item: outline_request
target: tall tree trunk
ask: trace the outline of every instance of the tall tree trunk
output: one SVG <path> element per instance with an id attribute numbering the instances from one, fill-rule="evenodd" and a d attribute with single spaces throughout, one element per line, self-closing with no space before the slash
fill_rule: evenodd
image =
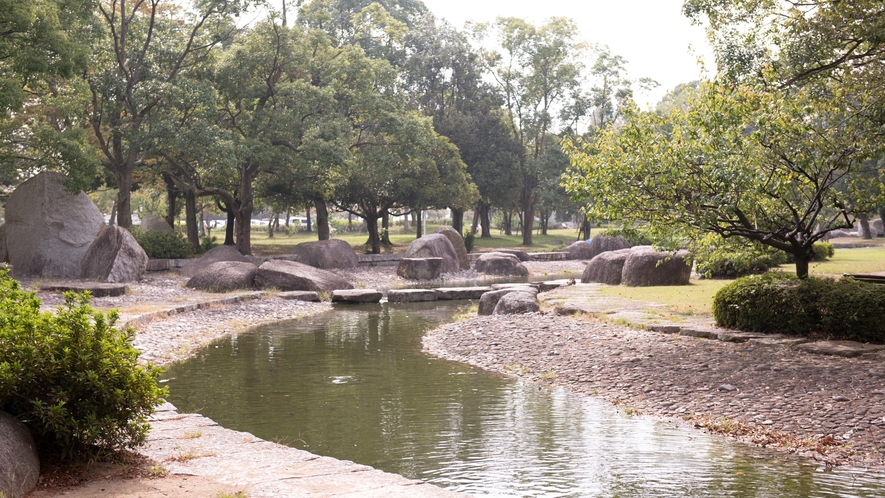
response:
<path id="1" fill-rule="evenodd" d="M 382 216 L 382 230 L 380 235 L 382 244 L 388 247 L 392 245 L 390 241 L 389 234 L 389 220 L 390 216 L 389 211 L 385 211 Z"/>
<path id="2" fill-rule="evenodd" d="M 307 232 L 311 232 L 312 230 L 311 212 L 310 208 L 307 208 L 306 213 L 306 221 L 307 219 L 306 230 Z"/>
<path id="3" fill-rule="evenodd" d="M 869 215 L 866 213 L 858 215 L 858 217 L 862 239 L 872 239 L 869 221 Z"/>
<path id="4" fill-rule="evenodd" d="M 234 237 L 235 233 L 236 216 L 234 210 L 234 208 L 230 207 L 225 211 L 227 216 L 227 222 L 225 228 L 225 238 L 224 245 L 235 246 L 235 241 Z"/>
<path id="5" fill-rule="evenodd" d="M 809 266 L 812 259 L 814 255 L 801 254 L 803 255 L 794 255 L 795 259 L 796 275 L 801 279 L 807 278 L 809 273 Z"/>
<path id="6" fill-rule="evenodd" d="M 533 245 L 533 240 L 532 242 L 535 207 L 535 202 L 528 202 L 523 207 L 523 237 L 522 244 L 525 246 L 529 246 Z"/>
<path id="7" fill-rule="evenodd" d="M 272 212 L 271 217 L 268 222 L 268 238 L 271 239 L 274 237 L 274 221 L 273 223 L 275 213 Z"/>
<path id="8" fill-rule="evenodd" d="M 511 210 L 506 210 L 508 211 L 504 211 L 502 220 L 504 235 L 508 236 L 512 235 L 512 218 L 513 214 Z"/>
<path id="9" fill-rule="evenodd" d="M 481 203 L 478 203 L 474 210 L 474 213 L 471 225 L 471 233 L 476 234 L 479 226 Z"/>
<path id="10" fill-rule="evenodd" d="M 170 226 L 174 226 L 175 216 L 177 210 L 176 208 L 176 204 L 179 191 L 172 176 L 163 172 L 162 176 L 166 185 L 167 201 L 167 212 L 165 220 Z"/>
<path id="11" fill-rule="evenodd" d="M 416 233 L 416 239 L 423 237 L 423 227 L 422 220 L 424 215 L 423 211 L 416 211 L 416 216 L 417 218 L 415 224 L 417 228 Z"/>
<path id="12" fill-rule="evenodd" d="M 328 218 L 328 212 L 325 200 L 320 197 L 314 197 L 314 204 L 316 212 L 316 229 L 318 237 L 318 240 L 327 240 L 330 238 L 330 234 Z"/>
<path id="13" fill-rule="evenodd" d="M 115 173 L 116 178 L 119 190 L 117 196 L 117 224 L 122 228 L 129 229 L 132 225 L 131 200 L 132 178 L 132 172 L 124 167 Z"/>
<path id="14" fill-rule="evenodd" d="M 408 233 L 410 229 L 410 226 L 411 212 L 403 217 L 404 218 L 403 223 L 403 229 L 404 233 Z"/>
<path id="15" fill-rule="evenodd" d="M 251 164 L 242 166 L 240 170 L 239 204 L 236 232 L 236 247 L 241 254 L 246 255 L 251 255 L 251 219 L 254 208 L 253 199 L 253 182 L 256 169 L 254 165 Z"/>
<path id="16" fill-rule="evenodd" d="M 196 213 L 196 197 L 192 190 L 187 190 L 185 193 L 185 216 L 187 237 L 195 253 L 200 253 L 200 243 L 197 224 Z"/>
<path id="17" fill-rule="evenodd" d="M 112 203 L 112 207 L 110 215 L 109 224 L 110 225 L 112 226 L 116 224 L 117 206 L 117 202 L 115 199 Z"/>
<path id="18" fill-rule="evenodd" d="M 352 217 L 353 217 L 352 213 L 348 212 L 348 224 L 347 231 L 349 232 L 353 232 L 353 228 Z"/>
<path id="19" fill-rule="evenodd" d="M 458 232 L 458 233 L 463 235 L 463 228 L 464 210 L 462 209 L 450 208 L 452 213 L 452 228 Z"/>
<path id="20" fill-rule="evenodd" d="M 367 242 L 370 248 L 372 254 L 380 254 L 381 245 L 378 230 L 377 215 L 366 217 L 365 219 L 369 238 Z"/>
<path id="21" fill-rule="evenodd" d="M 481 238 L 491 238 L 491 206 L 487 203 L 483 203 L 481 206 L 480 222 L 481 224 Z"/>

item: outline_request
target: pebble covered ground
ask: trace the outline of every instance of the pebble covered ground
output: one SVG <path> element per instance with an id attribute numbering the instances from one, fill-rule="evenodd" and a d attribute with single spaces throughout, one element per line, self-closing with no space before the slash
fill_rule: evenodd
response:
<path id="1" fill-rule="evenodd" d="M 885 353 L 881 352 L 850 358 L 809 354 L 784 348 L 725 342 L 628 328 L 599 321 L 553 315 L 534 315 L 477 317 L 444 326 L 425 335 L 424 346 L 432 354 L 499 372 L 563 385 L 579 393 L 598 396 L 624 408 L 629 413 L 684 420 L 702 428 L 730 435 L 755 445 L 777 448 L 832 464 L 853 464 L 881 470 L 885 467 Z"/>

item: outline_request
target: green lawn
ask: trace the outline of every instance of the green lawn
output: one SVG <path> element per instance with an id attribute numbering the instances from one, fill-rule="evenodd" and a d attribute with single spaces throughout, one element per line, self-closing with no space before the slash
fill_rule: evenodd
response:
<path id="1" fill-rule="evenodd" d="M 601 291 L 603 295 L 667 304 L 673 312 L 688 314 L 710 314 L 713 297 L 717 291 L 732 280 L 692 280 L 689 286 L 642 287 L 606 286 Z M 810 274 L 820 276 L 839 276 L 845 273 L 862 273 L 885 272 L 885 246 L 848 249 L 836 249 L 834 257 L 828 261 L 820 263 L 813 263 L 810 267 Z M 780 271 L 793 272 L 795 268 L 791 265 L 779 266 Z"/>
<path id="2" fill-rule="evenodd" d="M 547 235 L 533 234 L 533 245 L 529 247 L 522 246 L 522 235 L 516 235 L 506 236 L 495 233 L 489 238 L 475 237 L 475 250 L 484 251 L 494 248 L 517 248 L 532 252 L 543 252 L 559 250 L 575 241 L 577 234 L 577 230 L 564 229 L 560 230 L 549 230 Z M 297 244 L 316 240 L 316 233 L 299 233 L 291 236 L 279 233 L 272 238 L 268 238 L 266 229 L 252 231 L 251 237 L 253 254 L 267 256 L 291 253 L 291 247 Z M 404 234 L 395 229 L 390 235 L 393 247 L 382 247 L 382 252 L 403 253 L 415 238 L 414 232 Z M 367 249 L 365 245 L 368 237 L 366 233 L 349 233 L 335 232 L 333 236 L 349 243 L 359 253 L 364 253 Z M 426 230 L 431 233 L 443 225 L 428 225 Z M 590 231 L 594 236 L 604 230 L 600 228 Z M 220 239 L 224 237 L 222 233 L 216 236 Z"/>

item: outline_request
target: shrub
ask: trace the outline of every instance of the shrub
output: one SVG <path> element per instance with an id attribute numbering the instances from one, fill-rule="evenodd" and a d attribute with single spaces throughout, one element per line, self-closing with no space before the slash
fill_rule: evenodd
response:
<path id="1" fill-rule="evenodd" d="M 463 238 L 466 250 L 468 253 L 471 252 L 474 247 L 475 241 L 475 235 L 468 227 L 463 234 Z"/>
<path id="2" fill-rule="evenodd" d="M 65 306 L 60 306 L 56 314 L 39 311 L 40 302 L 34 293 L 21 290 L 18 283 L 10 278 L 5 270 L 0 270 L 0 398 L 0 408 L 21 420 L 29 427 L 41 447 L 66 458 L 80 457 L 93 458 L 106 452 L 132 448 L 143 442 L 148 431 L 147 417 L 167 392 L 157 386 L 158 369 L 137 364 L 138 351 L 132 346 L 133 329 L 118 330 L 114 326 L 119 316 L 115 311 L 105 314 L 89 307 L 90 294 L 65 293 Z"/>
<path id="3" fill-rule="evenodd" d="M 219 245 L 218 241 L 216 236 L 207 235 L 207 236 L 202 238 L 200 243 L 201 251 L 205 253 L 211 249 Z"/>
<path id="4" fill-rule="evenodd" d="M 885 312 L 885 286 L 865 283 L 846 277 L 837 281 L 826 278 L 811 277 L 801 280 L 790 274 L 766 274 L 741 278 L 719 290 L 713 300 L 713 313 L 718 325 L 747 331 L 785 333 L 805 336 L 819 334 L 834 338 L 879 343 L 885 342 L 885 321 L 880 320 Z"/>
<path id="5" fill-rule="evenodd" d="M 748 244 L 726 241 L 717 236 L 714 238 L 703 238 L 692 245 L 692 250 L 695 255 L 696 272 L 706 278 L 734 278 L 747 275 L 765 273 L 770 269 L 788 261 L 786 253 L 756 244 Z"/>
<path id="6" fill-rule="evenodd" d="M 188 240 L 181 234 L 177 232 L 145 232 L 136 228 L 129 230 L 150 259 L 178 259 L 193 257 L 193 248 Z"/>

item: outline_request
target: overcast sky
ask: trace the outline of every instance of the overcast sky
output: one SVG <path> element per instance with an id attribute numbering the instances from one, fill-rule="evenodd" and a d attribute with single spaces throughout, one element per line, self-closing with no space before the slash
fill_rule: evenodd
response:
<path id="1" fill-rule="evenodd" d="M 576 21 L 581 31 L 581 39 L 589 43 L 607 44 L 613 54 L 623 56 L 629 63 L 629 73 L 632 78 L 649 77 L 662 84 L 657 90 L 645 97 L 637 96 L 638 103 L 645 107 L 646 103 L 654 104 L 669 90 L 679 84 L 700 78 L 701 72 L 697 57 L 704 58 L 709 69 L 713 69 L 712 55 L 701 27 L 693 26 L 681 13 L 682 0 L 426 0 L 422 1 L 438 17 L 444 18 L 459 29 L 467 21 L 487 22 L 499 17 L 519 17 L 538 25 L 547 18 L 557 16 L 568 17 Z"/>

